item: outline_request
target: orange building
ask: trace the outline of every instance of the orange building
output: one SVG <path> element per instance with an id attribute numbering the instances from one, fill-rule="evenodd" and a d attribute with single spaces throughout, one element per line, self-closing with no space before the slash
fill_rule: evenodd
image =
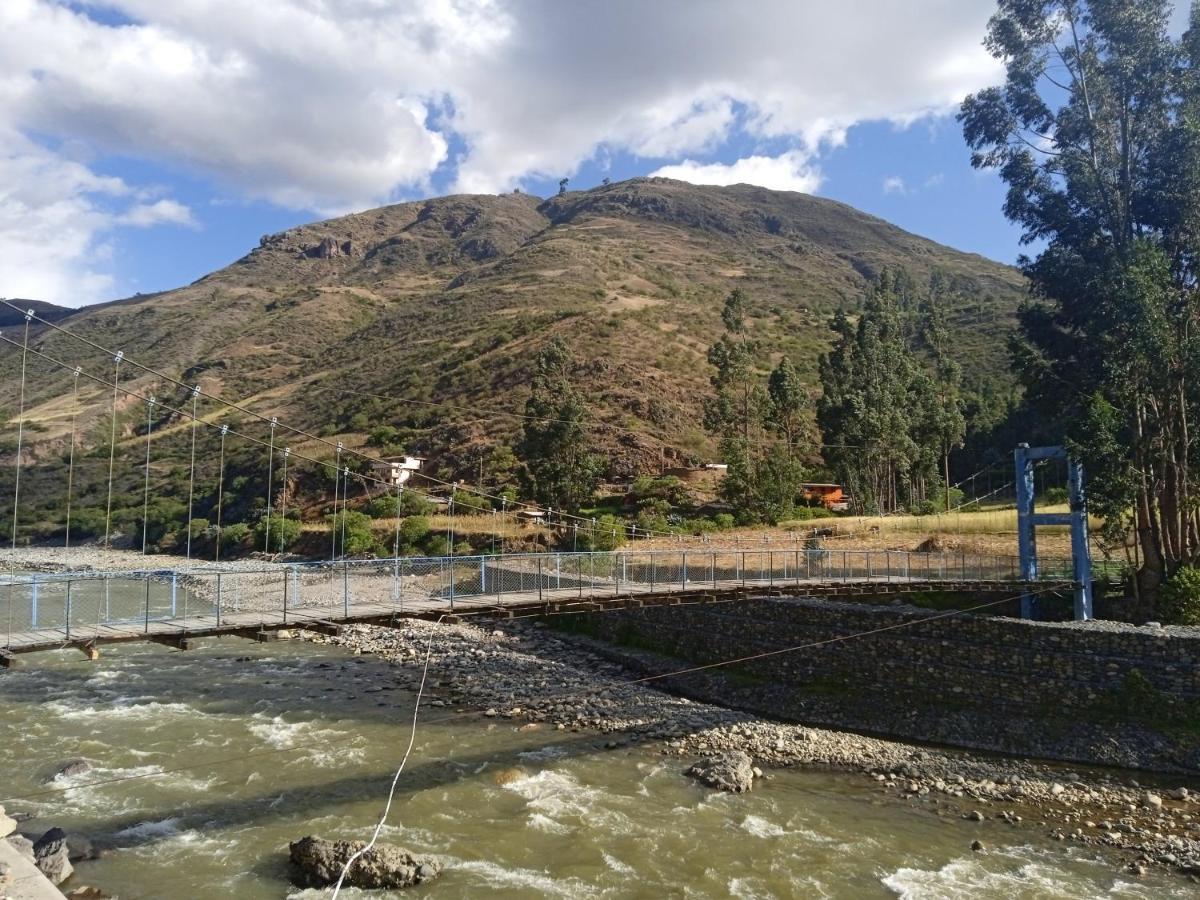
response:
<path id="1" fill-rule="evenodd" d="M 805 499 L 810 503 L 819 503 L 826 508 L 832 511 L 843 511 L 849 508 L 849 499 L 845 494 L 841 485 L 829 483 L 805 483 L 801 486 Z"/>

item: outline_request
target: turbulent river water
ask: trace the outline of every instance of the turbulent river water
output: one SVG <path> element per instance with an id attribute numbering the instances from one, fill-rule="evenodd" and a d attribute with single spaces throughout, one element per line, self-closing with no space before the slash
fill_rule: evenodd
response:
<path id="1" fill-rule="evenodd" d="M 636 746 L 606 751 L 601 735 L 519 729 L 506 720 L 465 717 L 445 721 L 447 710 L 430 708 L 382 839 L 447 858 L 443 877 L 409 893 L 453 898 L 608 897 L 770 897 L 1153 898 L 1194 896 L 1194 886 L 1166 874 L 1137 880 L 1120 874 L 1115 862 L 999 823 L 944 819 L 881 798 L 864 778 L 795 771 L 776 772 L 749 795 L 714 794 L 680 775 L 685 761 Z M 111 647 L 93 664 L 74 651 L 27 656 L 23 667 L 0 673 L 0 797 L 10 813 L 35 813 L 21 828 L 39 834 L 53 824 L 84 834 L 108 850 L 100 860 L 78 863 L 72 884 L 92 884 L 124 898 L 271 898 L 324 896 L 289 886 L 286 843 L 307 834 L 366 839 L 380 814 L 388 782 L 408 740 L 413 695 L 396 687 L 396 671 L 383 661 L 301 642 L 260 645 L 228 638 L 206 642 L 185 653 L 149 645 Z M 59 762 L 76 756 L 93 761 L 93 771 L 45 784 Z M 974 838 L 987 844 L 982 854 L 968 849 Z"/>

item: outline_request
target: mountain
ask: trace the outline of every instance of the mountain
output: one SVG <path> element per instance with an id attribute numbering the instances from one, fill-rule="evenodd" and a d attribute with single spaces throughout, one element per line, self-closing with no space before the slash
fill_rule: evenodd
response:
<path id="1" fill-rule="evenodd" d="M 21 310 L 32 310 L 36 316 L 47 321 L 56 321 L 64 318 L 74 313 L 74 309 L 42 301 L 14 298 L 8 298 L 10 302 L 20 307 Z M 23 324 L 25 318 L 24 314 L 8 306 L 0 305 L 0 329 L 9 328 Z"/>
<path id="2" fill-rule="evenodd" d="M 608 452 L 614 477 L 657 467 L 661 458 L 709 458 L 714 450 L 699 421 L 710 374 L 705 352 L 720 332 L 721 301 L 735 285 L 748 295 L 753 336 L 762 342 L 764 371 L 786 352 L 814 384 L 817 357 L 830 344 L 829 317 L 840 307 L 854 312 L 868 283 L 886 268 L 906 270 L 919 285 L 940 271 L 950 283 L 948 319 L 961 358 L 975 378 L 1004 377 L 1003 339 L 1026 288 L 1014 268 L 942 246 L 833 200 L 748 186 L 698 186 L 660 178 L 641 178 L 542 200 L 525 194 L 451 196 L 388 206 L 267 235 L 246 256 L 186 287 L 70 312 L 59 325 L 220 397 L 358 447 L 381 424 L 397 430 L 380 438 L 431 457 L 434 469 L 471 478 L 484 450 L 515 435 L 527 392 L 529 364 L 538 347 L 555 334 L 565 338 L 579 361 L 577 382 L 591 404 L 597 442 Z M 27 439 L 35 459 L 61 453 L 70 424 L 70 375 L 39 358 L 30 360 Z M 111 379 L 111 358 L 44 326 L 35 330 L 35 346 L 63 362 Z M 82 381 L 79 426 L 87 446 L 106 445 L 111 389 Z M 187 393 L 125 364 L 121 383 L 185 407 Z M 0 347 L 0 392 L 5 413 L 16 412 L 18 353 Z M 120 424 L 132 460 L 145 422 L 145 405 L 125 401 Z M 167 419 L 155 423 L 164 456 L 184 452 Z M 265 437 L 265 424 L 246 425 Z M 11 426 L 0 438 L 11 444 Z"/>

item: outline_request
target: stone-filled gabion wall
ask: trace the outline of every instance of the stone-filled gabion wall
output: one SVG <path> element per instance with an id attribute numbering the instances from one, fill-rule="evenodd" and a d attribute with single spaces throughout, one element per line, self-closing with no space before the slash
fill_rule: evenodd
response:
<path id="1" fill-rule="evenodd" d="M 672 689 L 786 718 L 926 740 L 1092 762 L 1164 768 L 1200 766 L 1200 749 L 1187 750 L 1172 734 L 1171 725 L 1200 711 L 1200 628 L 1140 627 L 1114 622 L 1044 623 L 968 614 L 949 616 L 908 606 L 794 598 L 771 598 L 719 604 L 670 606 L 586 615 L 582 628 L 646 671 L 672 669 L 662 656 L 703 664 L 821 642 L 819 646 L 774 655 L 671 680 Z"/>

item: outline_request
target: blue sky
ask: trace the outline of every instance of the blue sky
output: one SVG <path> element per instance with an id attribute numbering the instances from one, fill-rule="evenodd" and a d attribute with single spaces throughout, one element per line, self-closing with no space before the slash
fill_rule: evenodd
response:
<path id="1" fill-rule="evenodd" d="M 1003 189 L 995 174 L 972 171 L 954 114 L 964 95 L 999 80 L 1001 70 L 980 45 L 995 0 L 864 0 L 839 6 L 813 0 L 659 0 L 651 5 L 633 0 L 416 0 L 382 4 L 351 0 L 195 0 L 165 4 L 155 0 L 4 0 L 0 19 L 0 294 L 78 305 L 180 286 L 243 255 L 265 234 L 338 213 L 456 191 L 525 191 L 549 196 L 565 174 L 575 188 L 654 172 L 708 184 L 747 181 L 778 189 L 800 189 L 836 199 L 952 246 L 1011 263 L 1020 251 L 1018 231 L 1001 216 Z"/>

